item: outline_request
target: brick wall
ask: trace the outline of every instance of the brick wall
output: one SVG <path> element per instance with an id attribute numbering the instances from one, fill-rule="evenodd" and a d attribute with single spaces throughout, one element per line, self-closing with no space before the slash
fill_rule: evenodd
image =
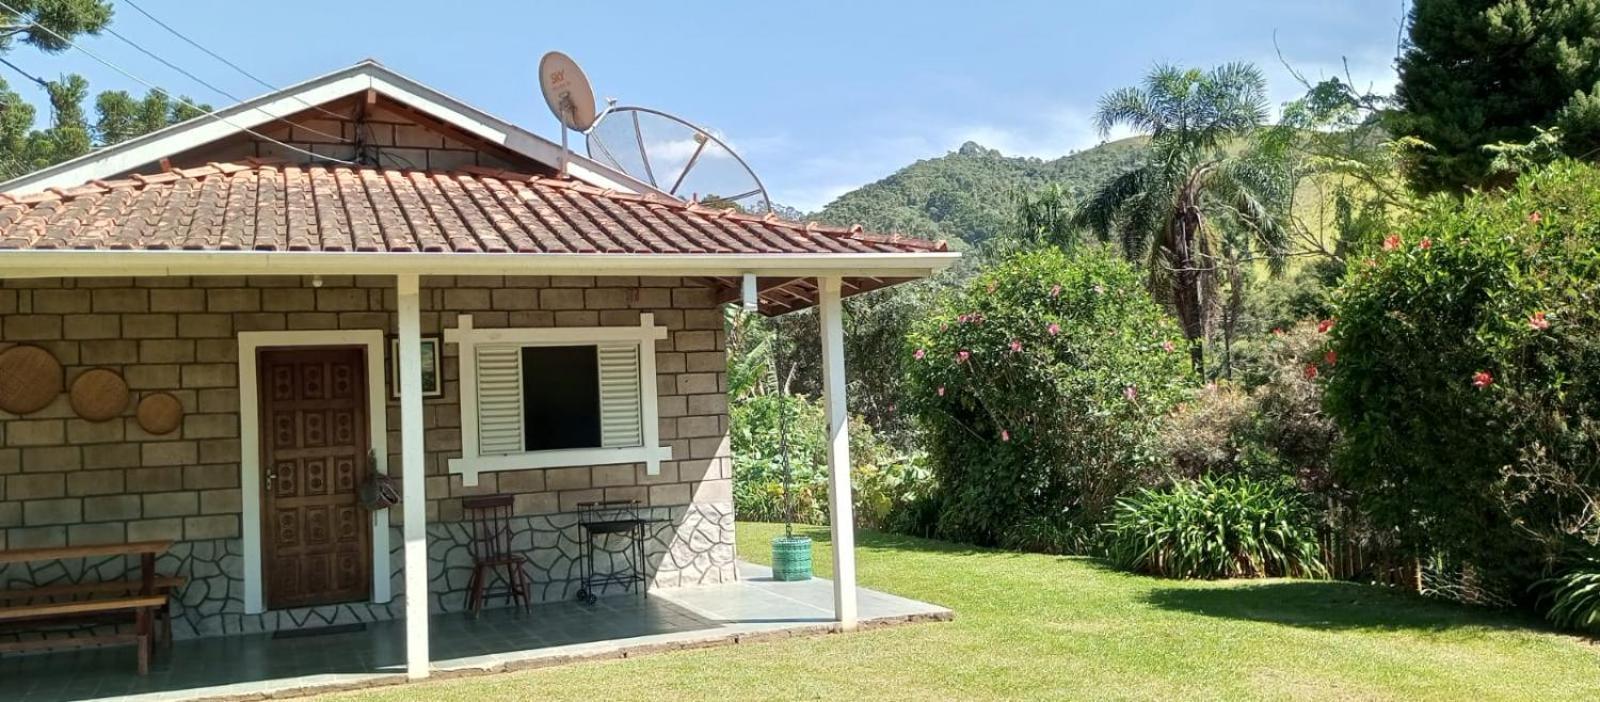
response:
<path id="1" fill-rule="evenodd" d="M 237 332 L 306 329 L 379 329 L 395 333 L 393 279 L 329 276 L 317 288 L 303 277 L 86 279 L 9 281 L 0 290 L 0 344 L 29 343 L 49 349 L 66 369 L 67 383 L 86 369 L 103 366 L 121 372 L 136 396 L 121 418 L 94 424 L 75 417 L 64 393 L 44 409 L 21 418 L 0 412 L 0 549 L 162 538 L 193 541 L 235 538 L 240 534 Z M 516 513 L 529 516 L 572 510 L 576 501 L 636 498 L 655 506 L 732 502 L 722 315 L 707 289 L 669 278 L 510 277 L 424 278 L 421 323 L 424 334 L 437 335 L 461 313 L 471 313 L 475 327 L 636 326 L 643 311 L 671 332 L 656 345 L 661 439 L 675 454 L 657 476 L 646 475 L 642 465 L 575 467 L 481 474 L 479 486 L 467 488 L 446 472 L 448 459 L 458 456 L 461 440 L 454 346 L 446 346 L 443 397 L 424 401 L 428 520 L 458 521 L 463 496 L 498 492 L 516 494 Z M 181 429 L 165 436 L 147 435 L 132 416 L 139 394 L 172 391 L 187 411 Z M 398 475 L 398 404 L 389 403 L 389 461 Z"/>

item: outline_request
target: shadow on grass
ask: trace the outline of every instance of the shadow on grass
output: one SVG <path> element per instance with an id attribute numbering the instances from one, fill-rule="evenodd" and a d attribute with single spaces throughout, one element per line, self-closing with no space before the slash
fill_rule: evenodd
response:
<path id="1" fill-rule="evenodd" d="M 1263 622 L 1323 630 L 1441 631 L 1460 628 L 1550 630 L 1541 620 L 1521 612 L 1491 611 L 1430 599 L 1377 586 L 1344 582 L 1304 580 L 1241 585 L 1160 588 L 1146 595 L 1146 601 L 1157 608 L 1213 617 Z"/>
<path id="2" fill-rule="evenodd" d="M 855 534 L 857 548 L 891 551 L 911 551 L 957 555 L 985 554 L 990 555 L 1024 555 L 1017 552 L 888 532 L 882 532 L 857 528 Z M 831 547 L 832 541 L 830 528 L 826 526 L 796 524 L 793 528 L 795 536 L 810 537 L 816 550 L 825 550 Z M 779 527 L 777 535 L 781 535 L 781 524 L 754 522 L 741 522 L 741 524 L 760 525 L 764 527 Z"/>

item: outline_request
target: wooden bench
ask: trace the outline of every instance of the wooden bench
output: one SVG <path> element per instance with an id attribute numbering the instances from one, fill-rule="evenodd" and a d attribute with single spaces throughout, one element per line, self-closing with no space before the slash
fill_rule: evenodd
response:
<path id="1" fill-rule="evenodd" d="M 63 600 L 74 601 L 82 597 L 140 595 L 143 588 L 143 580 L 116 580 L 52 585 L 20 590 L 0 590 L 0 609 L 15 605 L 56 604 Z M 173 592 L 183 587 L 187 580 L 180 576 L 155 576 L 152 582 L 152 593 L 170 597 Z M 170 644 L 172 639 L 170 602 L 161 607 L 156 613 L 161 625 L 160 640 Z"/>
<path id="2" fill-rule="evenodd" d="M 0 563 L 137 556 L 140 562 L 139 577 L 132 580 L 53 585 L 0 593 L 0 623 L 113 616 L 123 612 L 134 615 L 134 632 L 82 637 L 27 640 L 0 643 L 0 652 L 87 646 L 130 641 L 137 644 L 140 675 L 147 674 L 153 636 L 152 617 L 164 614 L 165 628 L 170 642 L 170 611 L 168 605 L 170 591 L 183 585 L 183 579 L 157 576 L 154 569 L 156 557 L 171 548 L 172 541 L 147 541 L 135 543 L 25 549 L 0 551 Z M 72 599 L 77 597 L 117 594 L 119 596 L 90 599 Z"/>
<path id="3" fill-rule="evenodd" d="M 130 634 L 117 633 L 87 637 L 42 639 L 0 643 L 0 652 L 49 649 L 130 642 L 136 643 L 139 675 L 148 675 L 153 628 L 151 622 L 153 615 L 167 604 L 167 595 L 135 595 L 137 596 L 70 602 L 0 607 L 0 622 L 60 619 L 130 612 L 134 615 L 135 631 Z"/>

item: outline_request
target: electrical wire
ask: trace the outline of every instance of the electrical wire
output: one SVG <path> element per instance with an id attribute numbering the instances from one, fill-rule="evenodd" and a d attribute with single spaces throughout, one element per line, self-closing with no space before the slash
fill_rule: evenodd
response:
<path id="1" fill-rule="evenodd" d="M 125 4 L 132 8 L 155 24 L 202 52 L 248 78 L 272 92 L 278 92 L 282 89 L 270 83 L 194 40 L 155 16 L 131 0 L 120 0 Z M 297 96 L 291 96 L 297 101 L 309 108 L 341 120 L 349 118 L 348 116 L 337 113 L 318 105 L 314 105 Z"/>
<path id="2" fill-rule="evenodd" d="M 180 96 L 173 95 L 174 100 L 209 117 L 245 133 L 295 152 L 314 158 L 351 166 L 361 165 L 357 163 L 321 154 L 283 142 L 233 122 L 212 111 L 208 111 Z M 36 27 L 53 36 L 67 46 L 116 71 L 126 77 L 144 85 L 148 88 L 172 95 L 171 93 L 91 51 L 79 46 L 52 29 L 35 21 L 29 20 L 30 26 Z M 28 16 L 5 2 L 0 0 L 0 7 L 21 18 Z"/>
<path id="3" fill-rule="evenodd" d="M 189 71 L 156 54 L 148 49 L 122 35 L 110 27 L 106 27 L 104 31 L 165 66 L 177 72 L 207 88 L 231 100 L 235 103 L 244 103 L 242 99 L 208 82 Z M 298 129 L 302 129 L 343 143 L 348 143 L 342 136 L 330 134 L 305 125 L 292 122 L 282 117 L 270 114 L 258 107 L 256 111 L 262 112 L 277 121 Z"/>
<path id="4" fill-rule="evenodd" d="M 49 82 L 31 74 L 3 57 L 0 57 L 0 63 L 11 69 L 22 76 L 35 83 L 40 87 L 49 90 Z"/>

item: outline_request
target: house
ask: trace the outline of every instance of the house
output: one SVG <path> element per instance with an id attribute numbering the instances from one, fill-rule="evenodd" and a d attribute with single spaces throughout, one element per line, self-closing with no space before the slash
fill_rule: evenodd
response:
<path id="1" fill-rule="evenodd" d="M 745 215 L 673 200 L 646 184 L 577 155 L 561 175 L 562 150 L 549 141 L 367 61 L 319 78 L 0 184 L 0 408 L 32 392 L 42 406 L 0 413 L 0 550 L 171 540 L 157 569 L 187 578 L 173 613 L 178 636 L 211 636 L 403 617 L 410 676 L 428 674 L 428 613 L 461 609 L 469 575 L 462 500 L 477 495 L 513 495 L 515 542 L 529 553 L 535 600 L 574 597 L 575 511 L 595 500 L 638 500 L 659 520 L 648 535 L 646 561 L 655 588 L 686 587 L 736 578 L 722 307 L 754 293 L 764 315 L 820 308 L 833 489 L 834 615 L 842 628 L 856 621 L 840 298 L 930 275 L 954 262 L 942 244 Z M 0 565 L 3 588 L 124 576 L 122 559 Z M 394 478 L 401 500 L 389 509 L 366 510 L 357 494 L 372 472 Z M 28 364 L 7 365 L 6 353 L 27 347 Z M 109 417 L 83 409 L 110 401 Z"/>

